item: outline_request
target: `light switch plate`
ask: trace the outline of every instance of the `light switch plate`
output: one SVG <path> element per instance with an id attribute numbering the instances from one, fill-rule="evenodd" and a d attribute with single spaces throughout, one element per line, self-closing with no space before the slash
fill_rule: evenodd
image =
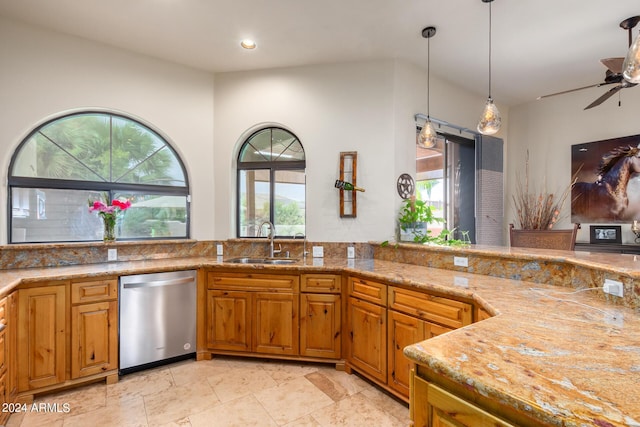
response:
<path id="1" fill-rule="evenodd" d="M 455 266 L 468 267 L 468 258 L 466 257 L 460 257 L 454 256 L 454 264 Z"/>
<path id="2" fill-rule="evenodd" d="M 312 249 L 312 256 L 315 258 L 322 258 L 323 256 L 323 247 L 321 246 L 313 246 Z"/>
<path id="3" fill-rule="evenodd" d="M 113 248 L 109 249 L 108 248 L 107 260 L 110 261 L 117 261 L 117 249 Z"/>
<path id="4" fill-rule="evenodd" d="M 347 258 L 351 259 L 355 258 L 355 249 L 353 246 L 349 246 L 348 248 L 347 246 Z"/>

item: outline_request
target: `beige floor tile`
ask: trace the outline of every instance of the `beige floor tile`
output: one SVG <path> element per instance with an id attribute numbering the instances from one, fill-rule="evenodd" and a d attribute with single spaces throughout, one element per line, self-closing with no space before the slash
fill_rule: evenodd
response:
<path id="1" fill-rule="evenodd" d="M 280 425 L 289 423 L 321 408 L 331 405 L 334 401 L 321 391 L 305 378 L 300 377 L 269 389 L 254 393 L 259 402 L 263 405 L 272 418 Z"/>
<path id="2" fill-rule="evenodd" d="M 214 359 L 209 361 L 199 361 L 197 362 L 193 360 L 188 361 L 184 361 L 174 365 L 170 365 L 170 371 L 173 377 L 174 384 L 178 386 L 187 385 L 197 381 L 205 381 L 208 377 L 224 373 L 230 369 L 227 361 Z"/>
<path id="3" fill-rule="evenodd" d="M 375 386 L 371 386 L 362 391 L 361 394 L 372 404 L 386 413 L 395 417 L 404 423 L 404 425 L 409 425 L 410 420 L 409 413 L 409 409 L 407 404 L 399 401 L 383 392 Z"/>
<path id="4" fill-rule="evenodd" d="M 307 416 L 302 417 L 284 425 L 284 426 L 281 427 L 322 427 L 321 424 L 310 415 L 305 415 Z"/>
<path id="5" fill-rule="evenodd" d="M 353 395 L 360 392 L 368 387 L 368 383 L 355 374 L 350 375 L 342 371 L 338 371 L 332 368 L 324 367 L 319 369 L 316 373 L 309 374 L 305 377 L 335 401 L 339 401 L 345 397 Z"/>
<path id="6" fill-rule="evenodd" d="M 324 427 L 340 426 L 351 427 L 368 427 L 372 426 L 381 427 L 405 427 L 409 424 L 403 422 L 379 409 L 369 402 L 361 393 L 348 397 L 330 406 L 314 412 L 310 415 Z"/>
<path id="7" fill-rule="evenodd" d="M 225 372 L 208 377 L 207 380 L 212 387 L 218 397 L 222 402 L 226 402 L 237 399 L 248 394 L 258 392 L 265 389 L 269 389 L 277 385 L 274 379 L 261 368 L 256 368 L 250 364 L 245 367 L 240 367 L 235 364 Z"/>
<path id="8" fill-rule="evenodd" d="M 138 397 L 129 399 L 89 412 L 65 417 L 64 422 L 64 427 L 84 427 L 88 426 L 95 427 L 109 427 L 113 426 L 132 427 L 144 427 L 148 426 L 143 397 Z"/>
<path id="9" fill-rule="evenodd" d="M 12 419 L 19 420 L 20 422 L 19 426 L 24 427 L 59 427 L 63 426 L 64 413 L 48 412 L 31 410 L 31 405 L 27 405 L 27 410 L 21 417 L 11 416 L 10 423 L 7 425 L 12 425 L 13 421 Z"/>
<path id="10" fill-rule="evenodd" d="M 174 386 L 172 375 L 168 366 L 151 370 L 138 372 L 122 376 L 117 384 L 107 385 L 107 405 L 111 404 L 115 401 L 122 401 L 133 398 L 146 396 L 164 391 Z"/>
<path id="11" fill-rule="evenodd" d="M 262 368 L 279 384 L 318 371 L 318 364 L 308 364 L 291 362 L 269 361 L 262 364 Z"/>
<path id="12" fill-rule="evenodd" d="M 92 384 L 53 394 L 49 394 L 43 395 L 35 399 L 36 404 L 45 403 L 43 404 L 56 405 L 64 409 L 66 407 L 70 410 L 62 413 L 67 417 L 92 411 L 106 406 L 106 391 L 105 387 L 97 387 Z"/>
<path id="13" fill-rule="evenodd" d="M 392 398 L 373 385 L 357 376 L 334 370 L 334 365 L 310 364 L 278 361 L 268 362 L 251 359 L 217 357 L 210 361 L 185 361 L 163 367 L 124 376 L 117 384 L 107 385 L 103 382 L 54 394 L 41 396 L 35 401 L 50 404 L 69 404 L 71 412 L 67 414 L 51 412 L 32 412 L 12 415 L 7 425 L 11 427 L 60 427 L 75 426 L 106 427 L 135 426 L 148 427 L 246 426 L 250 425 L 298 427 L 371 426 L 405 426 L 409 424 L 407 406 Z"/>
<path id="14" fill-rule="evenodd" d="M 201 381 L 189 385 L 181 386 L 175 386 L 164 391 L 146 396 L 144 400 L 148 424 L 154 426 L 170 422 L 178 422 L 180 419 L 185 418 L 192 414 L 204 411 L 216 405 L 220 402 L 210 385 L 206 382 Z"/>
<path id="15" fill-rule="evenodd" d="M 192 427 L 244 427 L 248 426 L 277 427 L 278 425 L 269 415 L 263 407 L 253 395 L 246 395 L 235 400 L 223 403 L 205 411 L 190 416 L 189 419 Z"/>
<path id="16" fill-rule="evenodd" d="M 6 427 L 19 427 L 25 415 L 24 413 L 14 413 L 12 414 L 11 414 L 6 425 Z"/>

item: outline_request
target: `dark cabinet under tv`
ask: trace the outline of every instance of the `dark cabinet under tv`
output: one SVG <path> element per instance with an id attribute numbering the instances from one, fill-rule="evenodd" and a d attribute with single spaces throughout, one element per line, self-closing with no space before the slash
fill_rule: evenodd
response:
<path id="1" fill-rule="evenodd" d="M 596 244 L 584 243 L 576 242 L 575 247 L 575 251 L 599 252 L 606 253 L 633 254 L 640 255 L 640 244 L 635 245 L 633 244 Z"/>

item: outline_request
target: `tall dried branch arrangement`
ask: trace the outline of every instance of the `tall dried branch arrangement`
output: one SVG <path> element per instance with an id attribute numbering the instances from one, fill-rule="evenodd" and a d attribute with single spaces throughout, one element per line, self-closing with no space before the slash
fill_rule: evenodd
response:
<path id="1" fill-rule="evenodd" d="M 516 182 L 516 191 L 512 197 L 520 229 L 537 230 L 545 230 L 552 229 L 559 219 L 565 203 L 571 192 L 571 188 L 576 182 L 577 176 L 573 176 L 570 185 L 567 186 L 562 193 L 558 195 L 546 191 L 546 178 L 542 190 L 537 190 L 534 186 L 530 186 L 529 177 L 529 153 L 527 150 L 524 179 L 518 174 Z"/>

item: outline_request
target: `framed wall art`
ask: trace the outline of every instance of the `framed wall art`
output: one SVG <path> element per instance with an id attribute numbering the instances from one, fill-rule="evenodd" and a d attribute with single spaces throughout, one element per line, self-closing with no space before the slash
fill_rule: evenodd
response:
<path id="1" fill-rule="evenodd" d="M 640 218 L 640 135 L 629 136 L 581 144 L 571 145 L 571 160 L 572 176 L 577 179 L 572 188 L 571 201 L 571 222 L 576 223 L 629 223 L 635 219 Z"/>

